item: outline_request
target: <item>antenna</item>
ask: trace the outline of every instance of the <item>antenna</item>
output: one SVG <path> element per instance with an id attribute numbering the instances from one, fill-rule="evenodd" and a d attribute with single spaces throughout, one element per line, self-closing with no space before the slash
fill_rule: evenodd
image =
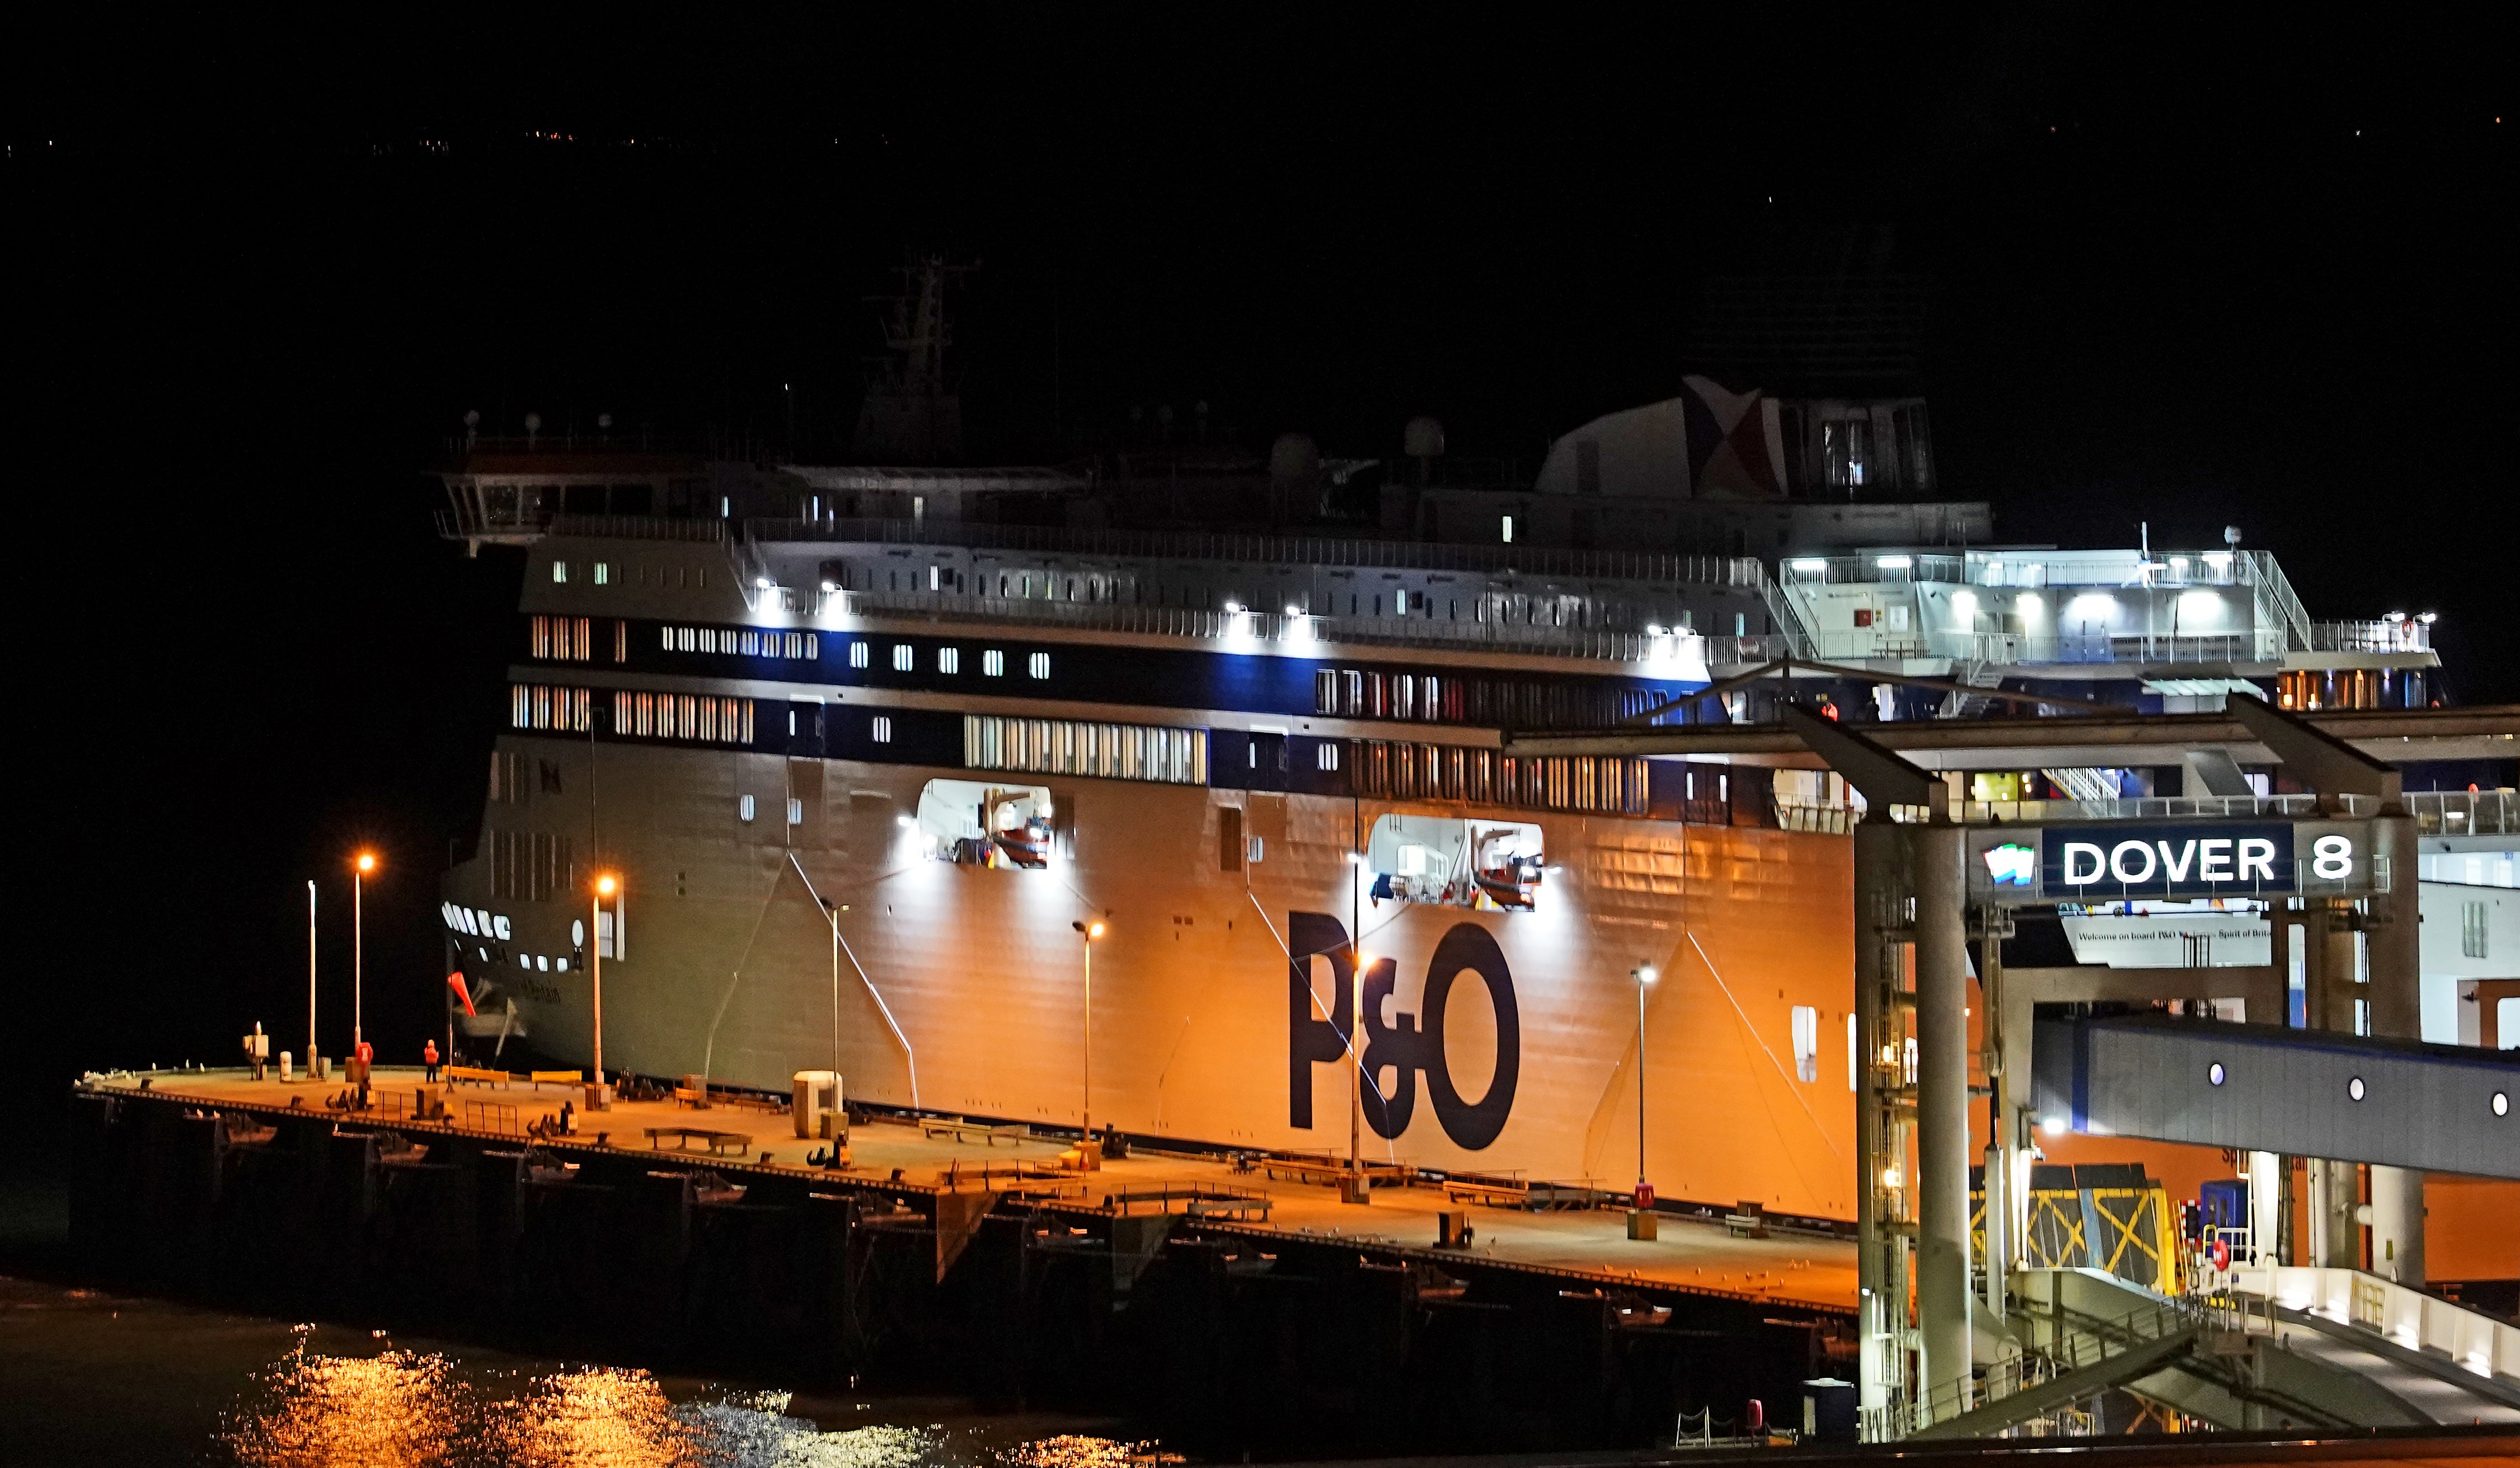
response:
<path id="1" fill-rule="evenodd" d="M 473 447 L 477 439 L 477 428 L 482 416 L 477 409 L 468 410 L 463 419 L 466 431 L 466 447 L 468 451 Z"/>

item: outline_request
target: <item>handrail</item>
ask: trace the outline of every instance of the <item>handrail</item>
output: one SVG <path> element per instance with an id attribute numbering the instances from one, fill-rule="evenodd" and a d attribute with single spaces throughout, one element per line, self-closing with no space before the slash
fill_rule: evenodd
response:
<path id="1" fill-rule="evenodd" d="M 757 542 L 845 542 L 1099 556 L 1481 572 L 1756 588 L 1768 579 L 1755 556 L 1711 556 L 1337 538 L 1172 531 L 1095 530 L 934 519 L 831 518 L 818 520 L 756 518 L 742 522 L 744 538 Z"/>

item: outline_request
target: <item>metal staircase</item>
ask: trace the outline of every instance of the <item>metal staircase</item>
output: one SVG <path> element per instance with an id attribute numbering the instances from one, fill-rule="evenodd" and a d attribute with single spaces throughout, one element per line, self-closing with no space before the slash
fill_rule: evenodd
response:
<path id="1" fill-rule="evenodd" d="M 2073 799 L 2090 802 L 2106 802 L 2120 799 L 2116 772 L 2085 767 L 2045 769 L 2041 772 Z"/>
<path id="2" fill-rule="evenodd" d="M 1969 689 L 1999 690 L 2002 682 L 2002 664 L 1984 660 L 1973 659 L 1962 662 L 1957 670 L 1956 681 Z M 1988 707 L 1992 700 L 1984 694 L 1956 689 L 1948 692 L 1938 711 L 1939 719 L 1975 718 Z"/>
<path id="3" fill-rule="evenodd" d="M 2520 1386 L 2446 1357 L 2393 1345 L 2380 1335 L 2289 1308 L 2264 1296 L 2164 1297 L 2093 1268 L 2021 1271 L 2009 1299 L 2018 1310 L 2021 1355 L 1998 1361 L 1964 1389 L 1955 1385 L 1908 1408 L 1910 1437 L 1959 1440 L 2048 1429 L 2082 1403 L 2115 1388 L 2224 1429 L 2247 1431 L 2396 1427 L 2520 1421 Z"/>

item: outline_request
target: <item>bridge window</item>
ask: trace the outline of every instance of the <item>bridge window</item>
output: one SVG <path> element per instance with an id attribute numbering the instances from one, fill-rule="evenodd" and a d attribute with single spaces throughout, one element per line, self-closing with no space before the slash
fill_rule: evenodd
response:
<path id="1" fill-rule="evenodd" d="M 1051 659 L 1050 654 L 1046 652 L 1029 653 L 1027 664 L 1029 677 L 1038 680 L 1046 680 L 1050 677 Z"/>
<path id="2" fill-rule="evenodd" d="M 960 667 L 960 649 L 955 647 L 941 647 L 937 653 L 937 669 L 940 674 L 958 674 Z"/>
<path id="3" fill-rule="evenodd" d="M 1005 657 L 1003 651 L 992 649 L 983 651 L 981 663 L 981 671 L 984 676 L 993 677 L 1003 676 L 1005 671 Z"/>
<path id="4" fill-rule="evenodd" d="M 906 644 L 895 644 L 892 649 L 892 666 L 895 671 L 910 672 L 914 669 L 915 653 L 913 646 Z"/>
<path id="5" fill-rule="evenodd" d="M 1317 770 L 1324 772 L 1336 772 L 1339 768 L 1339 748 L 1336 743 L 1327 741 L 1317 746 Z"/>
<path id="6" fill-rule="evenodd" d="M 874 743 L 891 743 L 893 738 L 893 720 L 888 716 L 875 716 L 871 722 L 871 738 Z"/>
<path id="7" fill-rule="evenodd" d="M 870 645 L 862 640 L 850 643 L 848 661 L 851 668 L 864 669 L 870 666 Z"/>

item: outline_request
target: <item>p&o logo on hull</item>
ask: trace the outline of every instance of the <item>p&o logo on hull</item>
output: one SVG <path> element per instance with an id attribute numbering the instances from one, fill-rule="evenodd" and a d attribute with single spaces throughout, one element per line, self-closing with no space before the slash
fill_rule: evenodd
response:
<path id="1" fill-rule="evenodd" d="M 1396 959 L 1375 958 L 1364 974 L 1363 1114 L 1377 1136 L 1398 1138 L 1416 1114 L 1418 1074 L 1423 1073 L 1427 1097 L 1447 1137 L 1465 1150 L 1482 1150 L 1496 1140 L 1509 1116 L 1518 1082 L 1521 1027 L 1511 973 L 1492 934 L 1472 922 L 1460 922 L 1443 935 L 1427 964 L 1419 1015 L 1396 1014 L 1387 1025 L 1381 1014 L 1398 982 Z M 1313 1065 L 1349 1065 L 1349 1037 L 1355 1033 L 1357 988 L 1353 950 L 1345 924 L 1328 913 L 1297 912 L 1289 913 L 1290 1126 L 1309 1130 L 1313 1124 Z M 1454 984 L 1464 977 L 1484 983 L 1495 1014 L 1497 1058 L 1487 1092 L 1474 1102 L 1462 1097 L 1450 1072 L 1445 1044 L 1446 1019 Z M 1327 965 L 1328 980 L 1328 1017 L 1320 1017 L 1314 964 Z M 1386 1094 L 1381 1077 L 1386 1069 L 1395 1076 Z"/>

